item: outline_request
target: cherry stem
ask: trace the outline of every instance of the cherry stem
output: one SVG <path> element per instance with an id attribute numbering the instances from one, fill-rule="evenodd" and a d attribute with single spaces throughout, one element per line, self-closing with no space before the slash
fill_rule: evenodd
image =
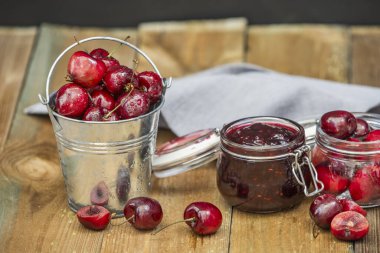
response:
<path id="1" fill-rule="evenodd" d="M 126 87 L 130 90 L 126 97 L 121 101 L 119 105 L 117 105 L 114 109 L 109 112 L 102 118 L 107 119 L 108 119 L 114 111 L 115 112 L 120 106 L 124 105 L 127 100 L 128 96 L 131 94 L 134 89 L 134 86 L 130 83 L 128 83 Z"/>
<path id="2" fill-rule="evenodd" d="M 196 218 L 195 217 L 191 217 L 193 218 L 189 218 L 184 220 L 177 221 L 173 223 L 167 225 L 159 229 L 152 233 L 152 235 L 156 235 L 156 234 L 170 226 L 171 226 L 178 223 L 187 222 L 191 222 L 196 220 Z"/>
<path id="3" fill-rule="evenodd" d="M 133 215 L 126 220 L 121 223 L 117 224 L 112 224 L 112 223 L 111 221 L 111 225 L 115 226 L 119 226 L 124 224 L 128 222 L 134 218 L 136 216 Z"/>
<path id="4" fill-rule="evenodd" d="M 124 43 L 120 43 L 119 45 L 114 47 L 111 51 L 107 57 L 110 57 L 108 58 L 112 57 L 113 54 L 118 50 L 119 50 L 119 49 L 123 44 Z M 129 35 L 125 37 L 123 41 L 128 41 L 126 40 L 130 39 L 130 37 Z"/>

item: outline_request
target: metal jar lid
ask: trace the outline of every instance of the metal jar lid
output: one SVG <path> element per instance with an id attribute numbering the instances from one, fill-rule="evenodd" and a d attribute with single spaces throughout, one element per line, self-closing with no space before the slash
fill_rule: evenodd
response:
<path id="1" fill-rule="evenodd" d="M 158 147 L 153 158 L 153 172 L 156 177 L 161 178 L 173 176 L 201 166 L 216 159 L 219 153 L 220 134 L 219 129 L 215 128 L 216 129 L 210 129 L 200 130 L 174 139 Z M 315 141 L 315 133 L 317 121 L 316 119 L 310 119 L 297 122 L 304 127 L 305 131 L 306 144 L 313 145 Z"/>

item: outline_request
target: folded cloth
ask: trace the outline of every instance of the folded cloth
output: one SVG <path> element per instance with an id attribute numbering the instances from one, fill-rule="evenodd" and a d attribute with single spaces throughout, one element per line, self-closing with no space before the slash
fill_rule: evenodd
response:
<path id="1" fill-rule="evenodd" d="M 356 112 L 364 112 L 380 102 L 380 89 L 361 85 L 346 84 L 330 81 L 285 74 L 273 71 L 249 64 L 228 64 L 181 78 L 174 79 L 171 87 L 166 91 L 166 100 L 161 113 L 160 126 L 167 127 L 178 135 L 183 135 L 193 131 L 208 128 L 221 127 L 227 123 L 241 118 L 253 116 L 277 116 L 297 120 L 303 120 L 318 117 L 325 112 L 338 109 Z"/>

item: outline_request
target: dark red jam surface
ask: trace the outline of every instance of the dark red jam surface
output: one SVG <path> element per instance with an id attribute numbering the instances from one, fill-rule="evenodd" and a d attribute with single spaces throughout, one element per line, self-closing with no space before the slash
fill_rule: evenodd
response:
<path id="1" fill-rule="evenodd" d="M 292 173 L 292 163 L 294 158 L 288 157 L 277 159 L 259 160 L 239 158 L 227 152 L 229 150 L 233 150 L 236 154 L 236 149 L 229 149 L 222 141 L 222 145 L 228 150 L 223 150 L 218 161 L 217 170 L 217 183 L 219 191 L 229 204 L 241 210 L 245 211 L 263 213 L 279 211 L 290 208 L 300 203 L 304 197 L 303 187 L 298 184 Z M 267 146 L 284 145 L 296 139 L 299 133 L 296 129 L 277 123 L 268 123 L 264 122 L 234 127 L 226 133 L 227 139 L 236 143 L 254 146 Z M 308 184 L 310 184 L 310 175 L 307 168 L 303 167 L 303 173 Z M 270 156 L 272 151 L 269 149 L 263 156 Z M 294 146 L 294 149 L 303 144 L 304 140 L 300 140 L 299 144 Z"/>
<path id="2" fill-rule="evenodd" d="M 271 146 L 279 145 L 283 145 L 288 143 L 295 139 L 297 135 L 297 130 L 291 128 L 281 124 L 275 123 L 255 123 L 249 124 L 239 125 L 231 129 L 227 133 L 227 138 L 235 143 L 247 145 L 258 146 L 270 145 Z"/>

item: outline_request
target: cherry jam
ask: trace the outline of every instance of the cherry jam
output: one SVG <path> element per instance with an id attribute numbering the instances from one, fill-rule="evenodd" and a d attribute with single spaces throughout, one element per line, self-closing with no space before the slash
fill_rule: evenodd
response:
<path id="1" fill-rule="evenodd" d="M 275 212 L 290 208 L 300 203 L 304 197 L 303 187 L 297 181 L 292 172 L 292 164 L 294 160 L 293 152 L 297 149 L 305 145 L 305 136 L 303 127 L 297 123 L 287 119 L 272 117 L 251 117 L 232 122 L 224 126 L 221 132 L 221 150 L 217 166 L 217 183 L 219 191 L 229 204 L 238 209 L 244 211 L 262 213 Z M 310 184 L 310 174 L 308 168 L 303 165 L 301 169 L 308 188 Z"/>

